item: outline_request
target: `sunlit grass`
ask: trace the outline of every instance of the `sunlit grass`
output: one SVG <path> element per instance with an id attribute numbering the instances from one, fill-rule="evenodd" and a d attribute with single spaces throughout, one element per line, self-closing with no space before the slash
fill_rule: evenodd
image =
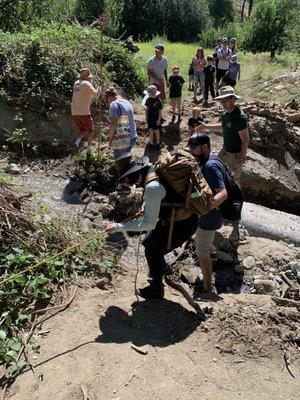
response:
<path id="1" fill-rule="evenodd" d="M 262 89 L 261 85 L 266 81 L 270 81 L 277 76 L 291 74 L 298 69 L 300 62 L 300 56 L 294 53 L 283 53 L 277 56 L 275 61 L 271 62 L 269 53 L 261 53 L 259 54 L 245 53 L 241 51 L 238 54 L 238 60 L 241 65 L 241 79 L 236 88 L 237 93 L 247 100 L 251 99 L 269 97 L 262 93 Z M 197 44 L 174 43 L 167 42 L 166 38 L 156 37 L 150 42 L 139 42 L 140 50 L 136 56 L 146 68 L 146 64 L 148 60 L 154 53 L 154 48 L 156 44 L 161 43 L 165 46 L 165 55 L 169 62 L 168 74 L 171 74 L 172 65 L 179 65 L 182 75 L 186 82 L 183 94 L 192 98 L 192 94 L 187 90 L 188 86 L 188 73 L 189 65 L 197 50 Z M 282 93 L 278 92 L 271 97 L 273 101 L 283 102 Z M 292 90 L 288 89 L 285 93 L 286 97 L 292 94 L 299 95 L 299 89 Z M 206 56 L 212 54 L 213 49 L 204 49 Z"/>

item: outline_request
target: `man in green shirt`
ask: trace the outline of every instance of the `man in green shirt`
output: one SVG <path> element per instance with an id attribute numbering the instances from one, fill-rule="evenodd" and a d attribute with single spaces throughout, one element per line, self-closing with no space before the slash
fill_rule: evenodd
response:
<path id="1" fill-rule="evenodd" d="M 238 98 L 235 93 L 234 89 L 230 86 L 225 86 L 220 89 L 220 95 L 214 99 L 221 101 L 225 110 L 221 116 L 220 119 L 221 124 L 203 124 L 197 127 L 194 131 L 216 131 L 223 130 L 223 146 L 218 155 L 221 160 L 227 165 L 228 169 L 234 173 L 234 179 L 240 186 L 240 178 L 243 164 L 245 160 L 249 144 L 249 135 L 247 123 L 247 118 L 245 114 L 235 103 Z"/>
<path id="2" fill-rule="evenodd" d="M 195 132 L 208 131 L 218 131 L 222 130 L 223 134 L 223 148 L 219 151 L 218 156 L 222 161 L 234 175 L 233 177 L 236 183 L 240 186 L 240 181 L 242 168 L 245 161 L 249 144 L 249 134 L 246 114 L 236 105 L 236 101 L 239 97 L 235 93 L 234 89 L 230 86 L 225 86 L 221 88 L 220 87 L 219 96 L 215 98 L 221 102 L 225 110 L 220 118 L 220 124 L 202 124 L 195 128 Z M 240 240 L 238 221 L 233 224 L 234 228 L 230 236 L 230 240 L 234 242 Z"/>

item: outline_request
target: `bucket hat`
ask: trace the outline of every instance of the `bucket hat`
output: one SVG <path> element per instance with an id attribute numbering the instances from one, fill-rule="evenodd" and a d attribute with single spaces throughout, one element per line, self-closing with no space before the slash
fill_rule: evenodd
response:
<path id="1" fill-rule="evenodd" d="M 134 173 L 148 166 L 149 162 L 149 157 L 147 156 L 143 156 L 129 163 L 129 165 L 121 172 L 123 172 L 119 179 L 119 181 L 125 177 Z"/>
<path id="2" fill-rule="evenodd" d="M 239 99 L 240 97 L 235 94 L 235 91 L 233 87 L 229 86 L 224 86 L 220 88 L 219 92 L 219 96 L 215 97 L 215 100 L 217 100 L 229 97 L 235 97 L 235 99 Z"/>

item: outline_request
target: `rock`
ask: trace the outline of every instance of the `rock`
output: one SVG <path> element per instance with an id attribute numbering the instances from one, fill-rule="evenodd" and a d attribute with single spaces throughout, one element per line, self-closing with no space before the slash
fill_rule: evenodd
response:
<path id="1" fill-rule="evenodd" d="M 242 264 L 237 264 L 234 268 L 236 273 L 240 274 L 244 273 L 244 268 Z"/>
<path id="2" fill-rule="evenodd" d="M 190 284 L 194 285 L 196 282 L 198 278 L 198 276 L 196 272 L 192 270 L 188 269 L 190 270 L 183 270 L 181 273 L 182 277 Z"/>
<path id="3" fill-rule="evenodd" d="M 95 284 L 96 287 L 102 290 L 106 290 L 107 286 L 111 286 L 111 283 L 108 278 L 104 277 L 104 278 L 99 279 Z"/>
<path id="4" fill-rule="evenodd" d="M 89 218 L 84 218 L 82 222 L 82 229 L 84 233 L 90 233 L 92 230 L 92 223 Z"/>
<path id="5" fill-rule="evenodd" d="M 270 280 L 258 279 L 254 281 L 254 287 L 258 295 L 259 294 L 269 294 L 274 293 L 275 289 L 275 282 L 272 280 Z"/>
<path id="6" fill-rule="evenodd" d="M 297 277 L 298 282 L 300 279 L 300 261 L 293 261 L 288 264 L 288 265 L 295 274 Z"/>
<path id="7" fill-rule="evenodd" d="M 283 282 L 281 278 L 277 276 L 275 276 L 275 279 L 277 283 L 282 284 Z"/>
<path id="8" fill-rule="evenodd" d="M 94 218 L 93 222 L 93 226 L 99 229 L 101 226 L 102 228 L 103 222 L 103 220 L 101 216 L 97 216 L 99 217 Z"/>
<path id="9" fill-rule="evenodd" d="M 288 121 L 294 123 L 298 123 L 300 120 L 300 112 L 296 112 L 298 113 L 288 114 L 286 118 L 287 120 Z"/>
<path id="10" fill-rule="evenodd" d="M 21 172 L 20 166 L 14 163 L 11 163 L 7 164 L 4 170 L 5 170 L 5 172 L 13 174 L 20 174 Z"/>
<path id="11" fill-rule="evenodd" d="M 249 269 L 248 270 L 253 268 L 256 267 L 256 262 L 254 257 L 253 256 L 250 256 L 246 257 L 243 261 L 243 265 L 245 269 Z"/>
<path id="12" fill-rule="evenodd" d="M 230 263 L 233 262 L 233 258 L 230 254 L 220 251 L 216 251 L 216 253 L 215 253 L 217 258 L 219 258 L 217 259 L 226 263 Z"/>
<path id="13" fill-rule="evenodd" d="M 274 86 L 274 88 L 275 90 L 280 91 L 284 89 L 286 87 L 283 85 L 278 85 Z"/>

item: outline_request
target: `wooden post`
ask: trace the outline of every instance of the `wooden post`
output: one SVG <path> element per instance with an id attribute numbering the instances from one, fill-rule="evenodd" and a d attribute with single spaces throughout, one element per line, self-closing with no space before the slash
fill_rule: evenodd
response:
<path id="1" fill-rule="evenodd" d="M 99 81 L 99 85 L 101 85 L 102 78 L 103 60 L 103 43 L 104 31 L 106 20 L 106 14 L 101 14 L 98 20 L 100 28 L 100 62 Z M 98 155 L 100 151 L 101 137 L 102 130 L 101 115 L 101 104 L 100 102 L 99 111 L 99 120 L 98 141 L 97 147 L 98 153 Z"/>

